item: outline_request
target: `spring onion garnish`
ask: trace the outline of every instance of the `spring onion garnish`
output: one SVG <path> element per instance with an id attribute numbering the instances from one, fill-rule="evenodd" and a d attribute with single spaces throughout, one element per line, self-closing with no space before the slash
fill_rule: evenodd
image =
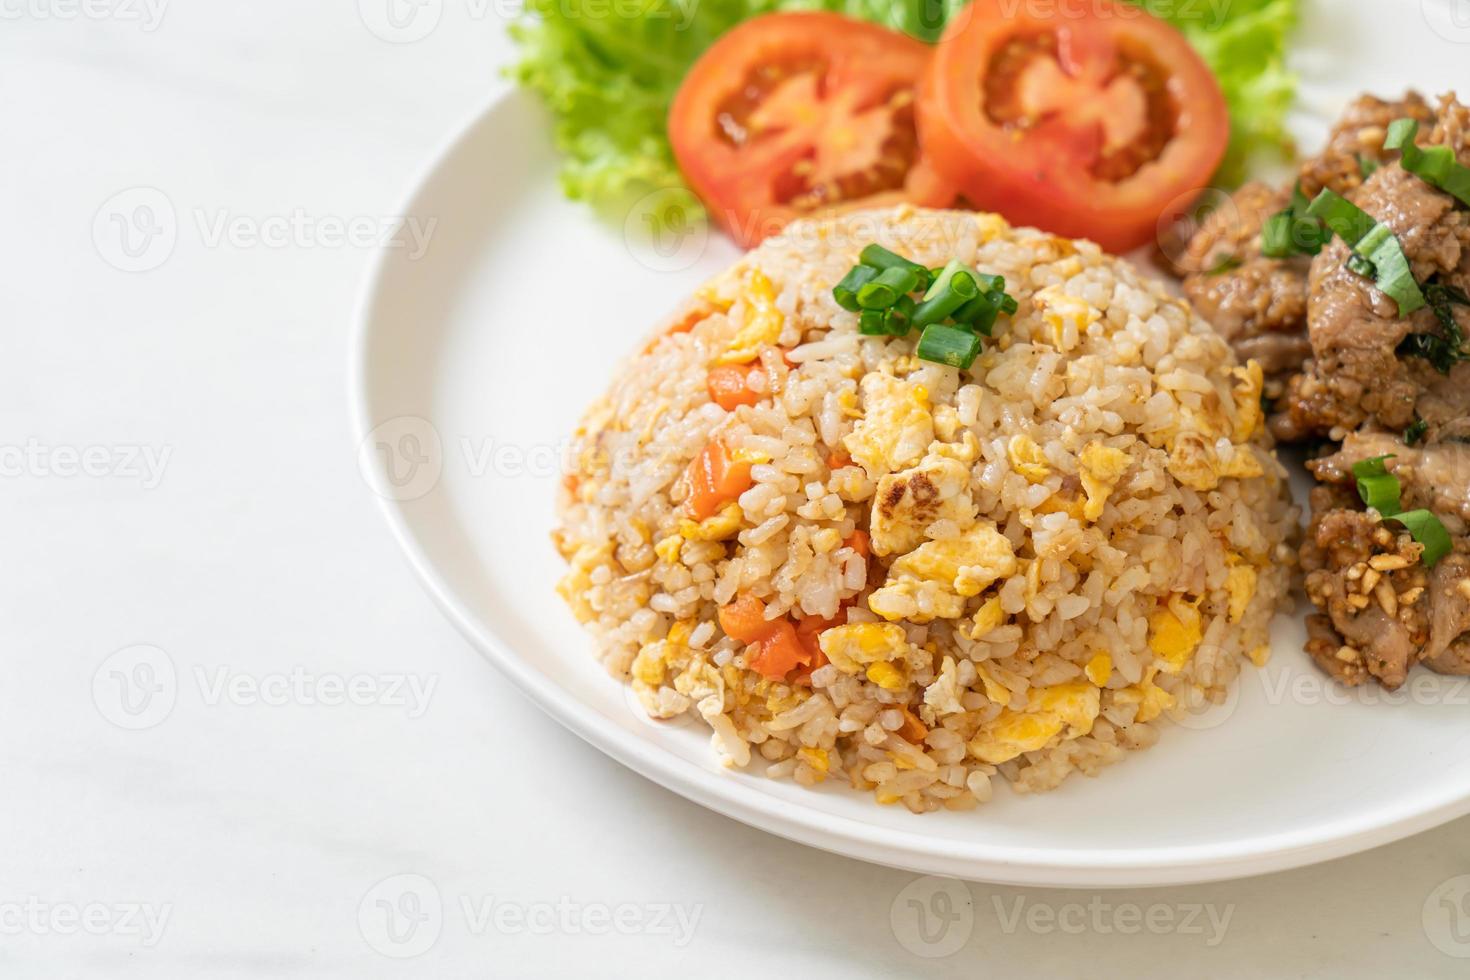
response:
<path id="1" fill-rule="evenodd" d="M 1404 430 L 1403 439 L 1406 445 L 1411 446 L 1422 440 L 1428 429 L 1428 422 L 1421 418 L 1417 418 Z"/>
<path id="2" fill-rule="evenodd" d="M 1384 455 L 1363 460 L 1353 464 L 1352 472 L 1357 482 L 1358 494 L 1364 503 L 1386 517 L 1399 513 L 1401 488 L 1398 479 L 1387 471 L 1385 463 L 1392 455 Z"/>
<path id="3" fill-rule="evenodd" d="M 982 342 L 980 337 L 966 329 L 935 323 L 925 326 L 915 353 L 919 358 L 967 370 L 979 354 Z"/>
<path id="4" fill-rule="evenodd" d="M 1405 526 L 1415 541 L 1422 546 L 1422 562 L 1431 568 L 1452 549 L 1451 540 L 1447 530 L 1439 519 L 1425 508 L 1406 512 L 1401 511 L 1401 487 L 1397 478 L 1386 470 L 1385 461 L 1393 455 L 1383 455 L 1362 460 L 1352 465 L 1352 473 L 1356 479 L 1359 496 L 1367 506 L 1377 510 L 1384 520 L 1393 520 Z"/>
<path id="5" fill-rule="evenodd" d="M 979 273 L 956 260 L 941 268 L 929 269 L 875 243 L 863 248 L 859 261 L 833 289 L 833 297 L 840 306 L 858 314 L 858 329 L 862 335 L 904 337 L 915 327 L 923 328 L 916 350 L 918 358 L 965 369 L 970 367 L 982 348 L 982 335 L 989 336 L 999 315 L 1017 313 L 1019 303 L 1005 292 L 1005 279 L 998 275 Z"/>
<path id="6" fill-rule="evenodd" d="M 1381 167 L 1377 161 L 1359 154 L 1357 159 L 1362 179 L 1365 181 Z"/>
<path id="7" fill-rule="evenodd" d="M 902 269 L 913 272 L 919 284 L 904 292 L 912 291 L 913 288 L 927 289 L 932 277 L 929 270 L 920 264 L 911 261 L 873 242 L 864 248 L 860 254 L 860 264 L 879 270 Z"/>
<path id="8" fill-rule="evenodd" d="M 1377 287 L 1397 303 L 1399 315 L 1403 317 L 1425 305 L 1425 298 L 1413 276 L 1400 242 L 1389 228 L 1330 189 L 1323 189 L 1307 208 L 1306 215 L 1321 220 L 1330 232 L 1341 238 L 1362 261 L 1349 261 L 1349 268 L 1357 274 L 1373 278 Z"/>
<path id="9" fill-rule="evenodd" d="M 1389 125 L 1384 145 L 1385 150 L 1400 150 L 1400 161 L 1404 170 L 1414 174 L 1465 204 L 1470 205 L 1470 169 L 1458 163 L 1454 152 L 1449 146 L 1439 145 L 1420 147 L 1414 142 L 1420 124 L 1412 118 L 1400 118 Z"/>
<path id="10" fill-rule="evenodd" d="M 1425 508 L 1394 515 L 1391 519 L 1403 524 L 1410 532 L 1413 538 L 1423 546 L 1422 560 L 1426 566 L 1432 568 L 1442 558 L 1452 550 L 1452 543 L 1449 533 L 1441 521 L 1432 513 Z"/>
<path id="11" fill-rule="evenodd" d="M 1285 258 L 1295 254 L 1317 255 L 1329 237 L 1321 221 L 1308 215 L 1309 203 L 1302 192 L 1299 181 L 1294 187 L 1290 202 L 1286 208 L 1267 219 L 1262 229 L 1262 254 L 1271 258 Z"/>
<path id="12" fill-rule="evenodd" d="M 833 295 L 838 304 L 845 309 L 856 312 L 861 308 L 857 298 L 857 293 L 860 288 L 877 277 L 879 270 L 868 265 L 858 265 L 853 267 L 833 289 Z"/>
<path id="13" fill-rule="evenodd" d="M 1212 276 L 1222 275 L 1235 269 L 1240 267 L 1243 263 L 1241 259 L 1232 255 L 1226 254 L 1213 266 L 1206 270 L 1206 274 Z"/>

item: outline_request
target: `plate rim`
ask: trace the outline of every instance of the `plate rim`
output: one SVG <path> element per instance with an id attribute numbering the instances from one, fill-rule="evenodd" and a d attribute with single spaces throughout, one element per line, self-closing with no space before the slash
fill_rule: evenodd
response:
<path id="1" fill-rule="evenodd" d="M 687 800 L 755 828 L 830 853 L 915 872 L 1005 885 L 1103 888 L 1152 887 L 1221 881 L 1292 869 L 1354 854 L 1419 833 L 1470 813 L 1470 786 L 1429 795 L 1420 806 L 1388 802 L 1352 818 L 1332 817 L 1306 830 L 1248 836 L 1230 845 L 1181 845 L 1147 849 L 1076 851 L 1060 855 L 1048 848 L 964 842 L 873 825 L 751 792 L 737 782 L 640 739 L 588 707 L 518 655 L 490 624 L 478 621 L 460 601 L 415 534 L 402 505 L 387 492 L 386 474 L 375 466 L 363 474 L 379 510 L 418 581 L 456 630 L 524 695 L 564 727 L 622 765 Z M 376 332 L 374 308 L 396 253 L 388 246 L 372 252 L 356 298 L 348 357 L 348 407 L 355 455 L 373 429 L 387 419 L 374 417 L 369 367 Z M 534 95 L 514 87 L 484 99 L 418 169 L 395 215 L 410 216 L 460 150 L 472 140 L 479 129 Z"/>

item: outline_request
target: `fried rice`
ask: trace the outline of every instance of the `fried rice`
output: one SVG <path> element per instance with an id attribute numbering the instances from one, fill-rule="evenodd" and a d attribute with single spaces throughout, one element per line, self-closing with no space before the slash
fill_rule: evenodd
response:
<path id="1" fill-rule="evenodd" d="M 1260 367 L 1238 364 L 1229 346 L 1187 304 L 1093 244 L 1011 227 L 994 215 L 904 207 L 796 223 L 708 284 L 620 370 L 577 430 L 554 539 L 570 567 L 558 590 L 593 635 L 604 666 L 631 685 L 650 717 L 698 716 L 724 764 L 808 784 L 841 781 L 917 812 L 970 808 L 991 798 L 997 776 L 1022 793 L 1053 788 L 1074 770 L 1088 774 L 1156 741 L 1168 715 L 1223 698 L 1244 662 L 1265 663 L 1269 620 L 1288 600 L 1295 512 L 1262 422 Z M 998 321 L 981 357 L 966 371 L 916 359 L 915 338 L 867 337 L 830 291 L 871 241 L 932 267 L 954 260 L 1003 277 L 1020 308 Z M 773 625 L 794 624 L 808 657 L 782 674 L 722 627 L 721 613 L 744 603 Z M 694 513 L 690 469 L 713 444 L 748 469 L 748 487 L 707 518 Z M 707 374 L 715 364 L 748 365 L 752 402 L 726 410 L 711 399 Z"/>

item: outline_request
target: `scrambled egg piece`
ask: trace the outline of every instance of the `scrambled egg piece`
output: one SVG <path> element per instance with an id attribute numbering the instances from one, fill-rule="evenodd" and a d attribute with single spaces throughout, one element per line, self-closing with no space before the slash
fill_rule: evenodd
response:
<path id="1" fill-rule="evenodd" d="M 899 626 L 883 623 L 861 623 L 832 627 L 819 635 L 819 646 L 832 664 L 845 673 L 862 675 L 885 690 L 895 691 L 903 689 L 909 681 L 908 657 L 910 649 L 904 630 Z"/>
<path id="2" fill-rule="evenodd" d="M 869 597 L 869 609 L 888 620 L 910 619 L 915 622 L 926 622 L 936 618 L 957 618 L 962 614 L 966 598 L 978 595 L 999 578 L 1015 573 L 1019 566 L 1010 541 L 997 530 L 994 522 L 981 522 L 954 539 L 927 542 L 896 560 L 890 568 L 888 582 Z M 921 596 L 927 596 L 929 609 L 925 611 L 917 599 Z"/>
<path id="3" fill-rule="evenodd" d="M 943 658 L 938 677 L 925 689 L 923 697 L 924 703 L 935 710 L 937 715 L 958 714 L 965 711 L 961 698 L 963 691 L 958 679 L 956 660 L 952 657 L 947 656 Z"/>
<path id="4" fill-rule="evenodd" d="M 847 452 L 873 475 L 898 471 L 913 464 L 921 458 L 934 435 L 933 419 L 929 408 L 928 391 L 924 385 L 900 380 L 884 374 L 872 373 L 860 382 L 866 413 L 843 442 Z"/>
<path id="5" fill-rule="evenodd" d="M 1169 673 L 1178 673 L 1194 654 L 1202 640 L 1201 616 L 1198 610 L 1199 599 L 1194 602 L 1186 601 L 1182 594 L 1176 593 L 1169 600 L 1166 606 L 1157 609 L 1150 615 L 1148 643 L 1151 651 L 1164 662 L 1162 669 Z"/>
<path id="6" fill-rule="evenodd" d="M 997 679 L 989 666 L 982 662 L 976 662 L 976 671 L 982 682 L 985 694 L 988 699 L 997 704 L 1008 705 L 1012 697 L 1011 691 Z"/>
<path id="7" fill-rule="evenodd" d="M 984 763 L 997 764 L 1011 760 L 1026 752 L 1042 749 L 1059 736 L 1063 741 L 1089 734 L 1100 709 L 1100 690 L 1087 682 L 1075 681 L 1029 691 L 1027 706 L 1022 710 L 1005 709 L 997 718 L 982 725 L 967 747 L 972 755 Z"/>
<path id="8" fill-rule="evenodd" d="M 1258 573 L 1255 567 L 1242 561 L 1238 556 L 1232 554 L 1228 561 L 1230 567 L 1224 584 L 1228 595 L 1228 619 L 1231 624 L 1239 622 L 1244 615 L 1257 588 Z"/>
<path id="9" fill-rule="evenodd" d="M 745 301 L 745 322 L 737 332 L 724 353 L 715 359 L 716 364 L 745 364 L 755 360 L 763 347 L 776 344 L 784 325 L 784 317 L 775 304 L 775 290 L 769 279 L 758 269 L 751 269 L 742 294 Z"/>
<path id="10" fill-rule="evenodd" d="M 1130 456 L 1123 450 L 1107 447 L 1098 442 L 1090 442 L 1083 449 L 1079 458 L 1080 467 L 1079 476 L 1087 499 L 1083 509 L 1083 516 L 1090 521 L 1096 521 L 1102 514 L 1107 500 L 1118 481 L 1131 464 Z"/>
<path id="11" fill-rule="evenodd" d="M 1060 350 L 1065 351 L 1076 345 L 1068 335 L 1067 326 L 1075 326 L 1075 336 L 1080 339 L 1089 326 L 1102 318 L 1102 313 L 1083 299 L 1064 293 L 1058 285 L 1046 287 L 1035 294 L 1033 302 L 1052 332 L 1054 345 Z"/>
<path id="12" fill-rule="evenodd" d="M 1166 690 L 1154 684 L 1153 679 L 1157 673 L 1157 668 L 1149 667 L 1141 683 L 1114 692 L 1113 698 L 1116 703 L 1129 704 L 1137 704 L 1138 708 L 1134 718 L 1136 722 L 1149 722 L 1160 716 L 1164 712 L 1175 705 L 1176 699 Z"/>
<path id="13" fill-rule="evenodd" d="M 568 603 L 579 623 L 586 623 L 595 616 L 595 611 L 586 594 L 592 588 L 591 575 L 592 571 L 610 561 L 613 549 L 612 542 L 604 542 L 598 545 L 582 543 L 569 560 L 569 570 L 556 587 L 558 594 Z"/>
<path id="14" fill-rule="evenodd" d="M 1237 445 L 1233 454 L 1228 462 L 1222 462 L 1213 443 L 1203 435 L 1196 432 L 1185 432 L 1178 435 L 1171 445 L 1167 468 L 1181 483 L 1197 491 L 1204 492 L 1215 489 L 1221 480 L 1227 478 L 1247 478 L 1261 476 L 1264 472 L 1259 459 L 1247 444 Z"/>
<path id="15" fill-rule="evenodd" d="M 910 552 L 925 540 L 925 528 L 939 520 L 948 518 L 963 528 L 974 521 L 975 506 L 968 492 L 970 477 L 969 467 L 953 459 L 930 456 L 913 468 L 886 475 L 880 479 L 873 502 L 869 531 L 873 552 L 879 555 Z"/>
<path id="16" fill-rule="evenodd" d="M 1247 653 L 1247 656 L 1255 666 L 1259 668 L 1264 667 L 1269 660 L 1271 653 L 1271 649 L 1269 645 L 1264 644 L 1253 649 Z"/>
<path id="17" fill-rule="evenodd" d="M 655 555 L 667 564 L 676 564 L 679 559 L 684 538 L 678 534 L 671 534 L 658 542 L 655 546 Z"/>
<path id="18" fill-rule="evenodd" d="M 1112 660 L 1109 654 L 1102 651 L 1090 659 L 1084 669 L 1084 673 L 1093 684 L 1098 687 L 1104 687 L 1110 678 L 1112 670 Z"/>
<path id="19" fill-rule="evenodd" d="M 1263 420 L 1264 413 L 1261 403 L 1261 395 L 1263 387 L 1263 367 L 1254 360 L 1248 360 L 1246 364 L 1235 368 L 1232 373 L 1238 379 L 1233 391 L 1236 411 L 1234 439 L 1237 443 L 1249 440 Z"/>
<path id="20" fill-rule="evenodd" d="M 982 604 L 972 618 L 973 626 L 970 632 L 970 639 L 979 640 L 1003 624 L 1005 616 L 999 597 L 992 597 Z"/>
<path id="21" fill-rule="evenodd" d="M 1028 435 L 1018 434 L 1010 439 L 1007 445 L 1007 456 L 1014 470 L 1032 484 L 1042 483 L 1052 472 L 1040 448 Z"/>
<path id="22" fill-rule="evenodd" d="M 728 503 L 717 513 L 699 523 L 687 518 L 679 520 L 679 533 L 684 539 L 702 541 L 722 541 L 733 537 L 741 528 L 743 521 L 743 513 L 739 504 L 733 501 Z"/>
<path id="23" fill-rule="evenodd" d="M 830 764 L 828 752 L 824 749 L 804 747 L 797 750 L 797 756 L 815 771 L 818 782 L 824 780 L 829 770 Z"/>

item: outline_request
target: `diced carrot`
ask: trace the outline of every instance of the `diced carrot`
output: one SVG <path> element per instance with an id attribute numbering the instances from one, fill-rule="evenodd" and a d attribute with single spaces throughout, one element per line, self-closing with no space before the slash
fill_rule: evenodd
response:
<path id="1" fill-rule="evenodd" d="M 666 327 L 648 341 L 642 352 L 646 354 L 652 351 L 665 336 L 688 332 L 714 312 L 714 307 L 707 302 L 699 301 L 692 304 L 674 316 Z"/>
<path id="2" fill-rule="evenodd" d="M 764 617 L 765 605 L 761 600 L 750 594 L 742 594 L 718 610 L 718 618 L 721 628 L 728 636 L 745 643 L 754 643 L 770 635 L 776 625 Z"/>
<path id="3" fill-rule="evenodd" d="M 704 447 L 692 461 L 686 473 L 689 496 L 686 504 L 691 516 L 698 520 L 703 520 L 715 514 L 727 503 L 733 501 L 752 486 L 750 462 L 733 459 L 727 446 L 719 440 L 713 440 Z"/>
<path id="4" fill-rule="evenodd" d="M 869 533 L 861 529 L 855 529 L 844 542 L 845 546 L 850 548 L 864 558 L 870 556 L 870 538 Z"/>
<path id="5" fill-rule="evenodd" d="M 791 678 L 791 683 L 810 686 L 812 672 L 830 662 L 820 648 L 819 637 L 822 632 L 845 621 L 845 616 L 840 614 L 837 618 L 829 619 L 813 616 L 804 617 L 797 622 L 795 627 L 798 638 L 811 658 L 810 662 L 796 671 Z"/>
<path id="6" fill-rule="evenodd" d="M 793 685 L 810 687 L 812 683 L 812 674 L 818 669 L 826 665 L 830 662 L 826 655 L 818 649 L 812 655 L 811 662 L 796 669 L 788 681 Z"/>
<path id="7" fill-rule="evenodd" d="M 773 680 L 782 680 L 796 668 L 810 662 L 812 658 L 810 653 L 800 641 L 794 628 L 788 619 L 780 619 L 771 624 L 776 628 L 769 635 L 753 644 L 747 655 L 747 664 L 766 678 Z"/>
<path id="8" fill-rule="evenodd" d="M 799 364 L 791 360 L 789 355 L 791 349 L 787 348 L 777 348 L 780 350 L 783 362 L 787 368 L 793 370 L 798 368 Z"/>
<path id="9" fill-rule="evenodd" d="M 840 450 L 832 450 L 826 460 L 829 469 L 836 470 L 852 465 L 853 460 L 848 454 Z"/>
<path id="10" fill-rule="evenodd" d="M 707 378 L 707 389 L 711 399 L 723 409 L 730 411 L 741 405 L 753 405 L 760 399 L 760 394 L 749 385 L 751 371 L 761 369 L 757 366 L 737 365 L 716 365 L 709 370 Z"/>
<path id="11" fill-rule="evenodd" d="M 919 718 L 906 707 L 900 706 L 899 710 L 904 721 L 897 732 L 898 735 L 913 744 L 917 745 L 921 743 L 928 733 L 928 729 Z"/>

